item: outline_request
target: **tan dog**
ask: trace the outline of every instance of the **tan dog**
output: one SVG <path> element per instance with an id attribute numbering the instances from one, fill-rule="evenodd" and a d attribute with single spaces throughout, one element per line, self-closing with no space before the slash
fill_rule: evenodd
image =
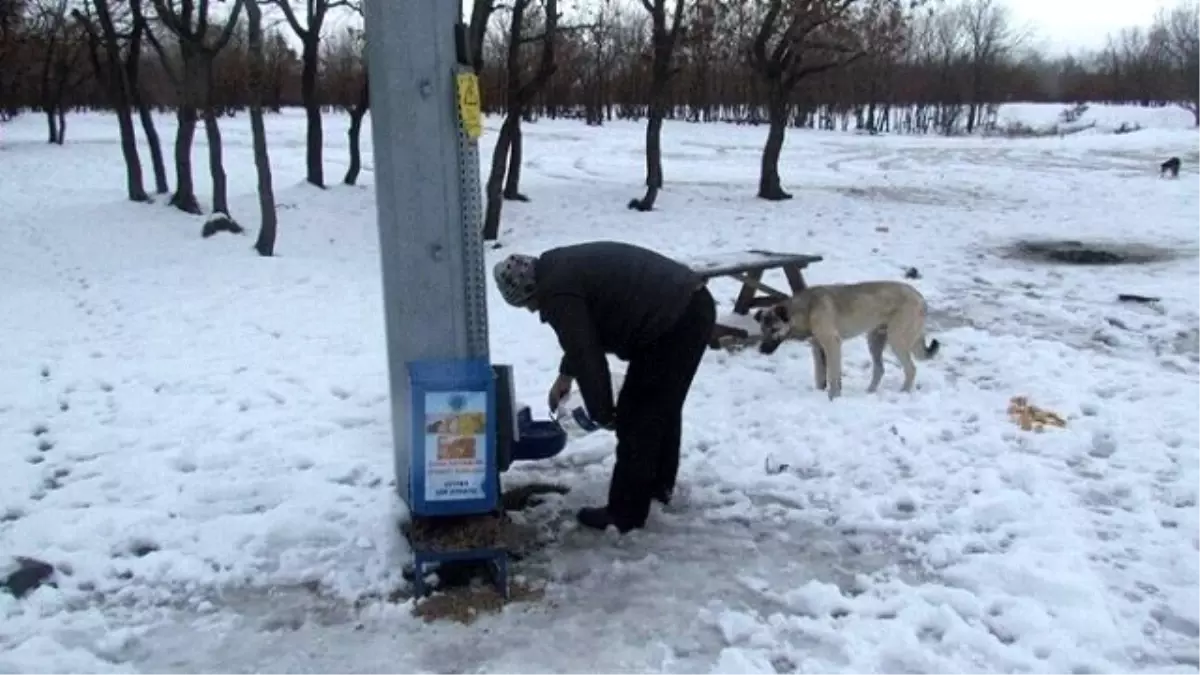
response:
<path id="1" fill-rule="evenodd" d="M 876 392 L 884 371 L 882 356 L 885 345 L 890 346 L 904 369 L 903 391 L 911 391 L 917 374 L 913 358 L 921 360 L 932 358 L 938 351 L 941 344 L 935 339 L 925 346 L 926 303 L 922 295 L 910 284 L 891 281 L 876 281 L 853 284 L 837 284 L 813 286 L 801 291 L 790 299 L 771 308 L 757 311 L 754 316 L 762 331 L 761 353 L 770 354 L 787 338 L 810 339 L 814 363 L 816 387 L 826 389 L 831 400 L 842 393 L 842 341 L 866 334 L 873 367 L 868 393 Z"/>

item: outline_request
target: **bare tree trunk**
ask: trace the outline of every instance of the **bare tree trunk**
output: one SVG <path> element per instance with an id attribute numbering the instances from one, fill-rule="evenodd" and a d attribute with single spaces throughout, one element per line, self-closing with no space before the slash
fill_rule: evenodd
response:
<path id="1" fill-rule="evenodd" d="M 197 121 L 197 112 L 188 101 L 181 101 L 177 113 L 177 130 L 174 147 L 174 156 L 176 172 L 176 189 L 169 203 L 184 212 L 198 215 L 202 213 L 195 193 L 191 152 L 195 134 Z M 129 124 L 132 128 L 132 119 Z"/>
<path id="2" fill-rule="evenodd" d="M 209 168 L 213 186 L 212 212 L 230 215 L 227 200 L 227 177 L 223 165 L 223 156 L 222 139 L 216 111 L 211 107 L 206 107 L 203 117 L 208 149 Z"/>
<path id="3" fill-rule="evenodd" d="M 660 87 L 665 89 L 666 82 L 658 83 L 656 77 L 656 82 L 651 85 L 654 89 L 648 113 L 645 142 L 646 176 L 646 191 L 643 198 L 631 200 L 628 205 L 629 209 L 645 212 L 653 209 L 659 191 L 663 184 L 663 177 L 661 147 L 661 132 L 665 115 L 665 94 Z"/>
<path id="4" fill-rule="evenodd" d="M 262 101 L 263 97 L 264 61 L 261 24 L 261 10 L 254 1 L 247 3 L 248 29 L 248 48 L 250 55 L 249 89 L 250 93 L 249 112 L 256 170 L 261 222 L 259 233 L 254 248 L 263 257 L 273 255 L 277 231 L 277 215 L 270 161 L 265 133 Z"/>
<path id="5" fill-rule="evenodd" d="M 214 58 L 206 55 L 201 66 L 204 77 L 202 81 L 204 88 L 202 99 L 204 101 L 203 118 L 208 149 L 209 168 L 213 189 L 212 211 L 229 217 L 230 213 L 227 200 L 227 177 L 223 164 L 223 144 L 218 119 L 218 112 L 213 101 L 215 84 L 214 80 L 215 70 Z"/>
<path id="6" fill-rule="evenodd" d="M 320 37 L 319 33 L 314 33 L 311 26 L 305 39 L 302 52 L 301 95 L 306 115 L 306 180 L 311 184 L 321 188 L 325 187 L 323 175 L 323 131 L 321 110 L 318 98 L 319 43 Z"/>
<path id="7" fill-rule="evenodd" d="M 59 104 L 56 108 L 57 130 L 56 136 L 57 140 L 56 143 L 61 146 L 65 143 L 66 120 L 65 109 L 64 105 Z"/>
<path id="8" fill-rule="evenodd" d="M 142 168 L 138 152 L 129 99 L 129 90 L 121 69 L 120 47 L 117 32 L 112 20 L 108 5 L 108 0 L 92 0 L 100 30 L 100 35 L 96 35 L 91 23 L 77 10 L 74 16 L 87 28 L 90 40 L 97 40 L 103 44 L 110 75 L 109 88 L 113 95 L 115 111 L 117 115 L 122 155 L 126 166 L 127 196 L 130 201 L 139 202 L 151 202 L 150 198 L 145 189 Z"/>
<path id="9" fill-rule="evenodd" d="M 499 237 L 500 218 L 502 203 L 502 189 L 507 159 L 510 149 L 514 125 L 519 124 L 519 115 L 508 115 L 499 131 L 493 153 L 489 176 L 485 188 L 486 205 L 483 232 L 484 241 L 496 241 Z"/>
<path id="10" fill-rule="evenodd" d="M 131 103 L 137 109 L 144 135 L 150 151 L 155 179 L 155 193 L 166 194 L 170 191 L 167 179 L 165 163 L 160 139 L 155 126 L 153 116 L 141 93 L 140 69 L 142 38 L 147 25 L 141 11 L 141 0 L 131 0 L 130 4 L 134 17 L 134 25 L 131 33 L 128 51 L 125 61 L 126 82 L 129 88 Z"/>
<path id="11" fill-rule="evenodd" d="M 358 102 L 350 111 L 350 123 L 348 133 L 350 159 L 348 168 L 343 180 L 344 184 L 351 186 L 355 185 L 361 169 L 361 153 L 360 144 L 362 123 L 369 109 L 370 96 L 367 74 L 364 70 L 363 81 Z"/>
<path id="12" fill-rule="evenodd" d="M 47 105 L 43 110 L 46 119 L 48 130 L 48 134 L 47 143 L 52 144 L 59 144 L 57 132 L 57 126 L 55 116 L 55 110 L 51 107 Z"/>
<path id="13" fill-rule="evenodd" d="M 143 132 L 150 150 L 155 180 L 155 193 L 160 194 L 166 194 L 170 192 L 160 138 L 157 132 L 151 109 L 141 100 L 140 93 L 137 97 L 137 108 Z"/>
<path id="14" fill-rule="evenodd" d="M 512 126 L 511 143 L 509 150 L 508 167 L 503 194 L 505 200 L 528 202 L 530 198 L 520 193 L 519 186 L 521 171 L 523 143 L 520 114 L 514 116 L 511 111 L 508 116 L 516 118 Z"/>
<path id="15" fill-rule="evenodd" d="M 262 256 L 272 256 L 277 234 L 277 215 L 270 161 L 266 139 L 262 108 L 260 104 L 251 104 L 249 113 L 252 127 L 253 145 L 258 184 L 258 191 L 261 220 L 260 230 L 254 246 L 255 250 Z"/>
<path id="16" fill-rule="evenodd" d="M 791 199 L 792 195 L 782 189 L 778 166 L 782 148 L 785 139 L 787 120 L 787 106 L 788 96 L 781 82 L 771 82 L 768 104 L 768 115 L 769 127 L 767 140 L 762 153 L 758 197 L 766 200 L 777 201 Z"/>
<path id="17" fill-rule="evenodd" d="M 669 88 L 672 75 L 671 64 L 677 39 L 680 34 L 683 11 L 687 3 L 681 0 L 675 3 L 669 22 L 665 0 L 655 0 L 651 2 L 644 0 L 643 3 L 651 15 L 651 43 L 653 47 L 646 132 L 646 192 L 640 200 L 634 199 L 628 203 L 628 208 L 644 212 L 653 210 L 659 191 L 663 184 L 661 145 L 661 131 L 669 104 Z"/>
<path id="18" fill-rule="evenodd" d="M 142 167 L 138 153 L 132 115 L 128 105 L 122 105 L 117 111 L 122 151 L 126 166 L 128 199 L 135 202 L 150 202 L 151 200 L 145 189 Z"/>

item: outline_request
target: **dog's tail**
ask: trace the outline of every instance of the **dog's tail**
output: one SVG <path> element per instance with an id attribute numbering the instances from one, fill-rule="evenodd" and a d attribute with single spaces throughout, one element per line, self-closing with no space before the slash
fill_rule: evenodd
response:
<path id="1" fill-rule="evenodd" d="M 936 338 L 929 341 L 928 345 L 926 345 L 926 338 L 923 334 L 918 345 L 918 349 L 914 350 L 914 356 L 920 360 L 927 360 L 933 358 L 939 351 L 940 347 L 940 343 Z"/>
<path id="2" fill-rule="evenodd" d="M 923 298 L 922 299 L 920 310 L 921 312 L 922 330 L 919 341 L 913 351 L 913 355 L 919 360 L 927 360 L 933 358 L 938 352 L 940 348 L 940 342 L 936 339 L 932 339 L 926 346 L 926 341 L 927 337 L 924 330 L 924 323 L 927 313 L 927 306 Z"/>

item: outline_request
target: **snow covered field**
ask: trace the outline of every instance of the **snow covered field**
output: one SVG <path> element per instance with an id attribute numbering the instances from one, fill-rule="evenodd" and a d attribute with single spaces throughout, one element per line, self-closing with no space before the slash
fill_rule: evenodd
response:
<path id="1" fill-rule="evenodd" d="M 626 239 L 681 256 L 759 247 L 824 255 L 807 273 L 810 283 L 902 278 L 904 267 L 918 267 L 942 353 L 919 367 L 917 392 L 904 396 L 893 359 L 878 395 L 865 395 L 869 369 L 865 340 L 847 345 L 844 397 L 833 403 L 813 388 L 808 348 L 791 342 L 774 354 L 708 352 L 686 410 L 681 496 L 670 509 L 654 511 L 648 530 L 620 539 L 574 529 L 573 511 L 603 499 L 611 466 L 613 439 L 602 433 L 575 442 L 555 460 L 515 466 L 505 485 L 548 480 L 574 488 L 529 514 L 546 528 L 548 547 L 522 568 L 547 594 L 469 625 L 424 623 L 379 598 L 401 587 L 407 546 L 396 532 L 386 365 L 372 184 L 319 191 L 303 185 L 303 116 L 294 112 L 268 119 L 281 219 L 278 258 L 256 258 L 249 237 L 199 238 L 202 221 L 166 207 L 125 203 L 115 120 L 99 115 L 71 117 L 66 147 L 45 145 L 43 120 L 30 114 L 0 128 L 0 509 L 0 554 L 36 556 L 60 567 L 56 583 L 19 600 L 0 593 L 0 671 L 565 672 L 1197 672 L 1200 635 L 1197 495 L 1200 454 L 1197 136 L 1186 112 L 1094 108 L 1098 129 L 1066 138 L 1011 140 L 869 137 L 843 133 L 790 133 L 781 169 L 793 202 L 768 204 L 752 198 L 764 128 L 668 123 L 663 133 L 667 187 L 653 213 L 627 212 L 625 202 L 641 193 L 643 125 L 543 121 L 526 127 L 524 190 L 534 201 L 505 204 L 504 246 L 488 258 L 593 238 Z M 493 361 L 514 364 L 519 397 L 541 402 L 559 357 L 552 331 L 491 296 Z M 1171 248 L 1175 258 L 1147 265 L 1072 267 L 1020 261 L 1004 251 L 1020 237 L 1138 242 Z M 223 122 L 234 216 L 256 228 L 248 120 Z M 1005 415 L 1015 394 L 1064 415 L 1067 428 L 1023 433 Z M 344 115 L 326 122 L 328 179 L 336 183 L 344 168 Z M 1060 107 L 1020 106 L 1000 114 L 1051 123 Z M 1157 164 L 1171 154 L 1185 159 L 1180 181 L 1158 180 Z M 1162 297 L 1156 307 L 1116 302 L 1118 292 Z M 208 187 L 202 139 L 195 154 L 202 204 Z M 1122 120 L 1148 127 L 1128 136 L 1100 133 Z M 736 288 L 716 281 L 714 291 L 727 314 Z"/>

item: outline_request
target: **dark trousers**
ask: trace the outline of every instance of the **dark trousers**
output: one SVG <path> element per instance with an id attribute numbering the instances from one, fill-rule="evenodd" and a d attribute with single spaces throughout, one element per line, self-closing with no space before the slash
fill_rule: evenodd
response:
<path id="1" fill-rule="evenodd" d="M 680 461 L 682 410 L 690 387 L 711 337 L 716 317 L 715 302 L 707 288 L 701 286 L 692 297 L 687 308 L 676 324 L 657 340 L 630 356 L 625 380 L 617 402 L 616 425 L 617 444 L 615 465 L 608 497 L 608 511 L 615 525 L 623 531 L 644 526 L 654 496 L 670 492 L 674 488 Z"/>

